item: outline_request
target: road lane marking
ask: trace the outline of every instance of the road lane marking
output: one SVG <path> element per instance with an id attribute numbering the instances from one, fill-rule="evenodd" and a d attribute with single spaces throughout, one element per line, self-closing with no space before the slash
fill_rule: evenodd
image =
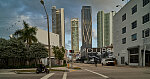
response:
<path id="1" fill-rule="evenodd" d="M 93 73 L 103 77 L 107 79 L 109 78 L 109 77 L 102 74 L 100 74 L 96 72 L 90 71 L 92 70 L 85 69 L 85 70 Z"/>
<path id="2" fill-rule="evenodd" d="M 64 72 L 63 78 L 61 79 L 66 79 L 67 77 L 67 72 Z"/>
<path id="3" fill-rule="evenodd" d="M 41 78 L 42 79 L 47 79 L 56 73 L 51 73 L 49 74 L 48 74 Z"/>

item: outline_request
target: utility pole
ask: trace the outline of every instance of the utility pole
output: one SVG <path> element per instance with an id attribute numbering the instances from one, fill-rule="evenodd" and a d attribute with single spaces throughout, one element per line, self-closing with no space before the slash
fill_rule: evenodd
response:
<path id="1" fill-rule="evenodd" d="M 49 59 L 49 67 L 51 70 L 51 57 L 50 44 L 50 40 L 49 27 L 49 18 L 46 8 L 44 4 L 44 1 L 42 0 L 40 1 L 44 8 L 46 14 L 47 20 L 48 33 L 48 47 Z"/>

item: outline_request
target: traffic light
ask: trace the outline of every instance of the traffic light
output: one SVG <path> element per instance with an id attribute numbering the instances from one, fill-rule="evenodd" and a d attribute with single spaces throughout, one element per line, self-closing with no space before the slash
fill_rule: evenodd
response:
<path id="1" fill-rule="evenodd" d="M 74 53 L 74 50 L 69 50 L 70 53 Z"/>

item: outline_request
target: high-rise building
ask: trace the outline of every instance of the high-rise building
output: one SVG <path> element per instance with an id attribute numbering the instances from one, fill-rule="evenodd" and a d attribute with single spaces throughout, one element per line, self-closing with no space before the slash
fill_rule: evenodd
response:
<path id="1" fill-rule="evenodd" d="M 79 51 L 79 22 L 78 18 L 72 18 L 71 21 L 71 49 L 75 51 L 75 53 L 78 53 Z"/>
<path id="2" fill-rule="evenodd" d="M 92 48 L 92 11 L 91 6 L 82 6 L 81 15 L 81 23 L 82 37 L 82 48 Z"/>
<path id="3" fill-rule="evenodd" d="M 56 6 L 53 6 L 52 9 L 52 32 L 58 34 L 59 36 L 59 42 L 60 46 L 66 47 L 65 46 L 65 27 L 64 20 L 65 22 L 64 17 L 64 8 L 56 9 Z"/>
<path id="4" fill-rule="evenodd" d="M 113 21 L 113 19 L 112 21 L 114 14 L 115 16 L 115 12 L 113 11 L 108 13 L 104 13 L 104 11 L 99 11 L 97 14 L 97 47 L 100 48 L 107 46 L 110 46 L 112 43 L 112 35 L 113 37 L 112 32 L 112 27 L 113 23 L 112 25 Z"/>

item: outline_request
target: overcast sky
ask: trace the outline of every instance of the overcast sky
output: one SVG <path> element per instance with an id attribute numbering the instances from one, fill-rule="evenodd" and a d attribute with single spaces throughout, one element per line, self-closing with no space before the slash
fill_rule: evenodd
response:
<path id="1" fill-rule="evenodd" d="M 47 30 L 46 20 L 45 13 L 43 7 L 40 3 L 40 0 L 0 0 L 0 37 L 8 39 L 10 34 L 14 33 L 16 29 L 20 29 L 24 26 L 22 26 L 22 21 L 24 20 L 32 26 L 37 26 L 37 27 L 42 29 Z M 121 8 L 117 8 L 116 5 L 122 5 L 122 6 L 127 2 L 122 2 L 122 0 L 45 0 L 45 4 L 47 8 L 48 13 L 50 18 L 50 27 L 51 25 L 51 8 L 52 6 L 56 6 L 56 8 L 64 8 L 65 16 L 65 30 L 66 38 L 65 42 L 66 44 L 66 48 L 69 49 L 71 48 L 71 26 L 70 22 L 71 18 L 79 18 L 79 20 L 80 22 L 81 20 L 81 10 L 82 6 L 87 6 L 85 5 L 92 6 L 92 16 L 93 40 L 93 47 L 97 47 L 97 12 L 103 10 L 104 12 L 117 11 Z M 81 32 L 81 23 L 79 22 L 79 31 Z M 81 47 L 81 33 L 79 35 L 80 41 L 79 43 Z"/>

